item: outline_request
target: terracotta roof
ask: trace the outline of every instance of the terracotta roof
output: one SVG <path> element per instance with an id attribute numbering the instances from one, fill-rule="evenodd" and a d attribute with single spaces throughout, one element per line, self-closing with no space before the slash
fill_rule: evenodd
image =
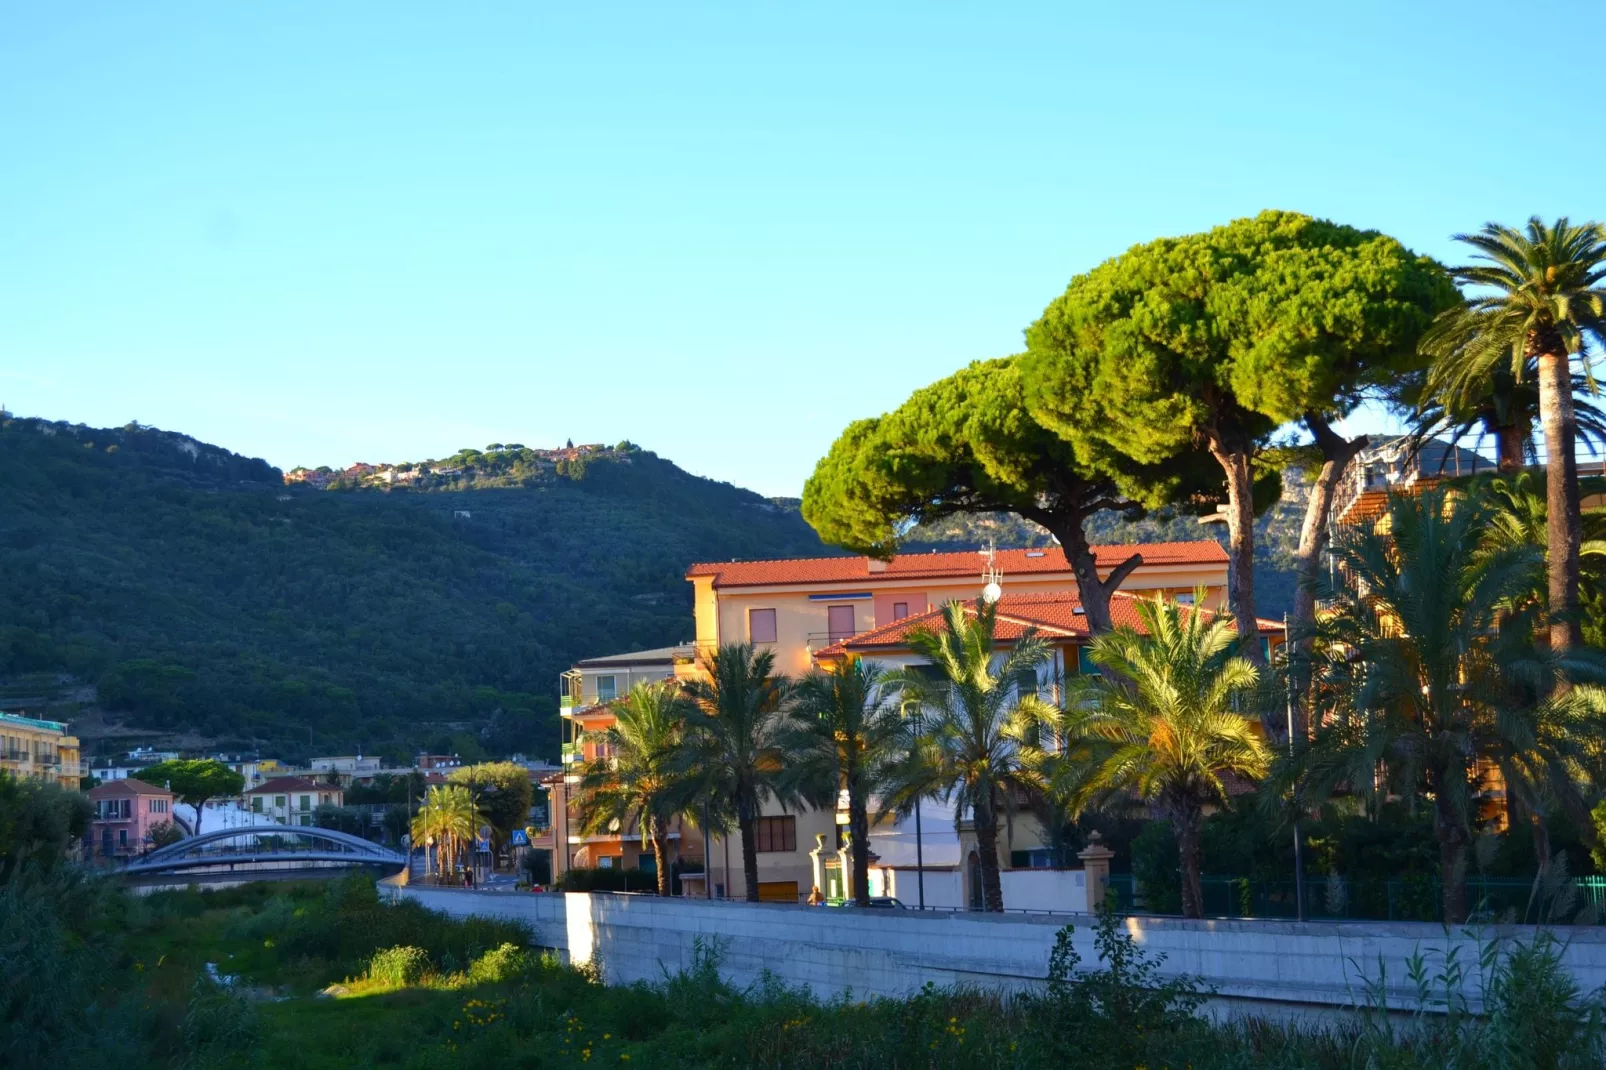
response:
<path id="1" fill-rule="evenodd" d="M 133 777 L 110 780 L 89 790 L 89 797 L 93 799 L 126 795 L 170 795 L 174 794 L 168 788 L 151 784 Z"/>
<path id="2" fill-rule="evenodd" d="M 249 790 L 244 794 L 256 794 L 301 791 L 321 791 L 340 790 L 337 786 L 322 784 L 296 776 L 283 776 L 271 779 L 256 787 Z"/>
<path id="3" fill-rule="evenodd" d="M 585 658 L 575 663 L 576 668 L 592 668 L 623 667 L 641 665 L 670 664 L 678 657 L 694 656 L 695 646 L 689 643 L 670 647 L 658 648 L 622 654 Z"/>
<path id="4" fill-rule="evenodd" d="M 919 554 L 898 554 L 880 571 L 871 571 L 872 558 L 852 556 L 696 563 L 687 570 L 686 578 L 713 577 L 715 587 L 826 583 L 862 583 L 879 578 L 913 579 L 960 578 L 980 575 L 983 560 L 976 551 Z M 1218 543 L 1209 540 L 1093 547 L 1099 568 L 1112 568 L 1139 552 L 1147 565 L 1225 564 L 1229 558 Z M 995 564 L 1006 576 L 1039 573 L 1061 573 L 1071 571 L 1062 550 L 1058 547 L 998 550 Z"/>
<path id="5" fill-rule="evenodd" d="M 1087 641 L 1092 635 L 1077 594 L 1065 592 L 1033 594 L 1004 594 L 999 603 L 995 638 L 1003 643 L 1018 640 L 1029 627 L 1050 640 Z M 838 658 L 867 650 L 905 647 L 911 633 L 920 629 L 937 630 L 943 626 L 943 609 L 938 607 L 838 642 L 817 652 L 815 656 L 822 659 Z M 1112 595 L 1110 608 L 1113 624 L 1143 631 L 1137 595 L 1119 591 Z M 1259 619 L 1259 634 L 1282 634 L 1281 622 Z M 967 613 L 975 615 L 974 602 L 967 602 Z M 1208 618 L 1216 615 L 1208 609 L 1200 609 Z"/>

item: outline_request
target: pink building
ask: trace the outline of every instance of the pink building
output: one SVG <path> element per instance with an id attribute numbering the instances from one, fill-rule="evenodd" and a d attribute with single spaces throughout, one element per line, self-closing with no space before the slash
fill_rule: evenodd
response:
<path id="1" fill-rule="evenodd" d="M 174 794 L 165 788 L 153 785 L 129 776 L 93 787 L 88 793 L 94 809 L 90 838 L 91 853 L 99 857 L 126 859 L 148 849 L 151 845 L 148 839 L 154 826 L 173 820 Z"/>

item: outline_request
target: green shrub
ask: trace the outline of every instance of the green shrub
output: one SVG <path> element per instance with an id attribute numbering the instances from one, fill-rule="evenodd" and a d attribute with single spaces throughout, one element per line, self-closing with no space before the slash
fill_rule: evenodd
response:
<path id="1" fill-rule="evenodd" d="M 532 968 L 533 960 L 529 952 L 511 943 L 504 943 L 473 960 L 468 972 L 469 980 L 475 983 L 499 983 L 515 979 L 523 975 Z"/>
<path id="2" fill-rule="evenodd" d="M 566 870 L 562 876 L 561 885 L 563 892 L 656 892 L 657 884 L 656 875 L 645 869 L 600 868 L 577 868 Z"/>
<path id="3" fill-rule="evenodd" d="M 396 946 L 376 952 L 371 959 L 367 972 L 367 979 L 393 987 L 404 987 L 417 983 L 427 971 L 430 964 L 428 955 L 423 949 L 412 946 Z"/>

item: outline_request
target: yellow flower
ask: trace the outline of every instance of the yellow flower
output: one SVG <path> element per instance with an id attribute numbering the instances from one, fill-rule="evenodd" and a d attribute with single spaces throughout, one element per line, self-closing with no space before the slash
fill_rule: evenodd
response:
<path id="1" fill-rule="evenodd" d="M 611 1033 L 604 1033 L 602 1037 L 603 1040 L 607 1040 L 611 1039 Z"/>

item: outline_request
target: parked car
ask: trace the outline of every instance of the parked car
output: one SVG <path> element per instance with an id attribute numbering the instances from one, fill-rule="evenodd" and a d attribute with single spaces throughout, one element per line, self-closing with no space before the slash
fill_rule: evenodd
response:
<path id="1" fill-rule="evenodd" d="M 868 908 L 875 908 L 905 910 L 910 909 L 898 899 L 894 897 L 881 896 L 879 897 L 871 897 L 868 902 Z M 857 905 L 851 900 L 829 900 L 827 905 L 843 907 L 853 907 Z"/>

